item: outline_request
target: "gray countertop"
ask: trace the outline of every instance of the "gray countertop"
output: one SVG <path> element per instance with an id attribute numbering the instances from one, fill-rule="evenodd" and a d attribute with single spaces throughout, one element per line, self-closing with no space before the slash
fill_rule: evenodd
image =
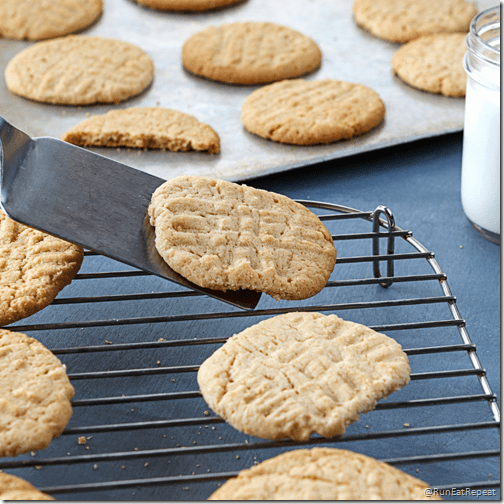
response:
<path id="1" fill-rule="evenodd" d="M 396 237 L 395 283 L 384 289 L 373 280 L 371 256 L 371 223 L 363 219 L 324 221 L 333 235 L 339 258 L 328 285 L 319 295 L 301 302 L 278 302 L 264 295 L 253 312 L 238 310 L 208 297 L 180 294 L 178 286 L 100 256 L 88 255 L 78 276 L 48 308 L 10 327 L 42 341 L 65 363 L 75 390 L 74 413 L 65 432 L 46 449 L 34 454 L 0 460 L 0 469 L 22 477 L 61 500 L 204 500 L 218 485 L 241 470 L 284 451 L 301 447 L 298 443 L 267 441 L 243 434 L 216 418 L 199 394 L 195 376 L 198 365 L 228 337 L 268 316 L 287 310 L 314 310 L 368 325 L 396 339 L 409 356 L 413 377 L 410 384 L 383 401 L 353 424 L 341 439 L 312 438 L 307 446 L 332 446 L 360 452 L 385 461 L 437 488 L 492 492 L 485 497 L 499 499 L 500 435 L 495 411 L 500 389 L 500 249 L 477 234 L 466 219 L 460 203 L 460 172 L 462 135 L 458 133 L 389 148 L 256 179 L 249 184 L 297 199 L 328 202 L 370 212 L 384 204 L 392 210 L 397 226 L 410 232 L 429 251 L 423 256 L 400 236 Z M 454 297 L 447 296 L 426 258 L 435 256 Z M 444 499 L 477 499 L 477 494 L 455 494 Z M 382 275 L 387 275 L 386 260 L 379 261 Z M 453 319 L 454 301 L 460 311 L 460 319 Z M 381 238 L 380 252 L 386 254 L 386 238 Z M 79 436 L 86 436 L 86 445 L 78 445 Z M 482 379 L 488 380 L 490 391 L 482 387 Z"/>

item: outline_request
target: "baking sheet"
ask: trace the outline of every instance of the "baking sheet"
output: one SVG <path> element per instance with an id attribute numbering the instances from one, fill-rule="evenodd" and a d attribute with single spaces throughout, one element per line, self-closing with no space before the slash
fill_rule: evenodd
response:
<path id="1" fill-rule="evenodd" d="M 462 130 L 464 117 L 464 99 L 439 96 L 414 89 L 392 74 L 389 61 L 399 45 L 377 39 L 355 25 L 352 16 L 352 0 L 245 0 L 236 6 L 212 12 L 193 14 L 180 14 L 157 11 L 143 7 L 130 0 L 104 0 L 104 13 L 97 22 L 81 33 L 126 40 L 136 44 L 149 54 L 155 65 L 155 81 L 144 93 L 118 105 L 100 105 L 76 107 L 36 103 L 11 94 L 2 78 L 0 92 L 0 115 L 17 127 L 32 136 L 50 136 L 60 138 L 64 132 L 90 115 L 102 114 L 113 108 L 125 108 L 133 106 L 159 106 L 176 109 L 193 115 L 214 128 L 221 138 L 221 153 L 217 155 L 192 152 L 177 153 L 128 149 L 95 148 L 91 150 L 162 178 L 167 179 L 181 174 L 204 175 L 235 181 L 286 171 L 299 166 L 304 166 L 419 139 Z M 386 104 L 386 115 L 381 125 L 360 137 L 327 145 L 305 147 L 284 145 L 263 139 L 245 131 L 240 120 L 242 102 L 257 86 L 235 86 L 214 82 L 191 75 L 183 69 L 180 56 L 183 43 L 190 35 L 212 24 L 216 25 L 237 21 L 269 21 L 289 26 L 313 38 L 321 49 L 323 56 L 321 67 L 305 78 L 312 80 L 328 78 L 361 83 L 374 89 Z M 34 42 L 0 39 L 0 67 L 2 71 L 13 56 Z M 486 0 L 477 4 L 480 9 L 488 7 Z"/>

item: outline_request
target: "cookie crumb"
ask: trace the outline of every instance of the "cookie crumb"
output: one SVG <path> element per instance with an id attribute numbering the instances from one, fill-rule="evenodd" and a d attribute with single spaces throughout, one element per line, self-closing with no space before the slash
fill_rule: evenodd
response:
<path id="1" fill-rule="evenodd" d="M 81 445 L 82 445 L 86 443 L 86 439 L 85 436 L 82 436 L 78 438 L 78 444 Z"/>

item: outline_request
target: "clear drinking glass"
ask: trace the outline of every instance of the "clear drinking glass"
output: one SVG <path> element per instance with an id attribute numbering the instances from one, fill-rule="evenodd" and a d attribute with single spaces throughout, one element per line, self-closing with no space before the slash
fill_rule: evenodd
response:
<path id="1" fill-rule="evenodd" d="M 466 41 L 467 51 L 464 57 L 464 66 L 467 76 L 464 129 L 461 194 L 463 209 L 470 222 L 479 233 L 492 242 L 500 244 L 500 70 L 500 5 L 479 13 L 472 21 Z"/>

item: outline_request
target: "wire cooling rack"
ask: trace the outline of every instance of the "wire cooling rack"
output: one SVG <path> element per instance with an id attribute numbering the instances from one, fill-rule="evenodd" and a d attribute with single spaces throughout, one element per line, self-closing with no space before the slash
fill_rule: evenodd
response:
<path id="1" fill-rule="evenodd" d="M 369 213 L 326 203 L 300 201 L 318 214 L 332 234 L 339 255 L 333 274 L 322 292 L 305 301 L 276 301 L 264 295 L 256 309 L 246 312 L 95 254 L 87 251 L 80 273 L 50 307 L 8 328 L 35 336 L 64 362 L 76 392 L 73 402 L 74 413 L 64 433 L 43 451 L 0 460 L 0 469 L 23 478 L 58 499 L 75 500 L 204 500 L 223 482 L 241 470 L 288 450 L 319 445 L 337 447 L 359 452 L 387 462 L 427 482 L 446 499 L 499 497 L 499 408 L 446 279 L 433 254 L 407 232 L 396 226 L 391 211 L 383 206 Z M 375 409 L 350 426 L 339 440 L 314 436 L 306 442 L 264 440 L 238 432 L 211 412 L 198 391 L 196 376 L 200 363 L 235 333 L 263 319 L 290 311 L 316 311 L 363 323 L 398 340 L 409 357 L 412 370 L 411 384 L 379 403 Z"/>

